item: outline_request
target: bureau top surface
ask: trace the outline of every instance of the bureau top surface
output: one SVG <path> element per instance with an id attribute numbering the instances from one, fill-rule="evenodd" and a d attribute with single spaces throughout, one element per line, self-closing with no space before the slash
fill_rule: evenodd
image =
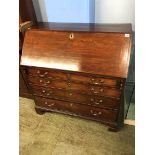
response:
<path id="1" fill-rule="evenodd" d="M 130 56 L 131 46 L 131 24 L 121 24 L 121 27 L 116 24 L 110 26 L 109 24 L 103 25 L 101 24 L 97 25 L 92 24 L 90 30 L 88 28 L 90 24 L 65 24 L 47 23 L 43 23 L 39 25 L 41 26 L 36 26 L 26 32 L 23 47 L 21 62 L 22 65 L 31 66 L 44 67 L 53 69 L 57 69 L 71 71 L 81 72 L 100 75 L 116 77 L 126 78 L 128 73 L 129 60 Z"/>

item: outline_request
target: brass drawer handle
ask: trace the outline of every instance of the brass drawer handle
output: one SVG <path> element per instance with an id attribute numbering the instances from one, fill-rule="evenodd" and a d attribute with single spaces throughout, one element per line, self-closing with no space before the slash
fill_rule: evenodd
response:
<path id="1" fill-rule="evenodd" d="M 49 73 L 47 72 L 43 73 L 45 74 L 40 74 L 40 69 L 39 71 L 38 69 L 37 74 L 39 74 L 40 77 L 43 77 Z"/>
<path id="2" fill-rule="evenodd" d="M 100 83 L 104 83 L 105 81 L 106 80 L 102 79 L 101 78 Z"/>
<path id="3" fill-rule="evenodd" d="M 104 89 L 102 88 L 101 87 L 100 92 L 104 92 Z"/>
<path id="4" fill-rule="evenodd" d="M 39 71 L 38 69 L 37 74 L 39 74 L 40 77 L 44 77 L 44 74 L 40 74 L 40 69 Z"/>
<path id="5" fill-rule="evenodd" d="M 72 96 L 74 94 L 70 93 L 69 92 L 69 96 Z"/>
<path id="6" fill-rule="evenodd" d="M 44 81 L 43 80 L 39 80 L 40 83 Z"/>
<path id="7" fill-rule="evenodd" d="M 94 116 L 101 115 L 102 113 L 103 112 L 94 113 L 93 110 L 90 110 L 91 114 Z"/>
<path id="8" fill-rule="evenodd" d="M 49 73 L 47 72 L 43 73 L 46 75 Z"/>
<path id="9" fill-rule="evenodd" d="M 39 74 L 39 77 L 44 77 L 46 75 L 42 74 Z"/>
<path id="10" fill-rule="evenodd" d="M 51 82 L 49 81 L 45 82 L 48 84 Z"/>
<path id="11" fill-rule="evenodd" d="M 90 89 L 93 91 L 96 89 L 92 88 Z"/>
<path id="12" fill-rule="evenodd" d="M 99 115 L 103 114 L 101 113 L 103 112 L 98 112 Z"/>
<path id="13" fill-rule="evenodd" d="M 121 90 L 123 86 L 123 85 L 121 82 L 120 87 Z"/>
<path id="14" fill-rule="evenodd" d="M 94 94 L 98 94 L 100 92 L 93 92 Z"/>
<path id="15" fill-rule="evenodd" d="M 40 70 L 37 70 L 37 74 L 40 74 Z M 45 75 L 49 73 L 47 72 L 44 73 Z"/>
<path id="16" fill-rule="evenodd" d="M 71 85 L 70 81 L 68 84 L 69 88 Z"/>
<path id="17" fill-rule="evenodd" d="M 103 83 L 106 82 L 104 81 L 106 80 L 102 79 L 98 82 L 94 80 L 96 79 L 92 78 L 91 80 L 93 83 L 94 84 L 98 85 L 98 84 Z"/>
<path id="18" fill-rule="evenodd" d="M 40 70 L 38 70 L 37 73 L 40 74 Z"/>
<path id="19" fill-rule="evenodd" d="M 56 104 L 54 103 L 52 103 L 48 105 L 50 107 Z"/>
<path id="20" fill-rule="evenodd" d="M 69 34 L 69 39 L 72 40 L 74 39 L 74 34 L 72 33 Z"/>
<path id="21" fill-rule="evenodd" d="M 95 91 L 95 90 L 92 86 L 91 91 L 93 91 L 94 94 L 98 94 L 100 92 Z"/>
<path id="22" fill-rule="evenodd" d="M 94 78 L 91 79 L 91 80 L 91 81 L 93 84 L 98 85 L 100 83 L 96 82 Z"/>
<path id="23" fill-rule="evenodd" d="M 51 92 L 52 94 L 52 91 L 48 91 L 50 92 L 45 95 L 49 96 L 50 94 Z M 46 91 L 44 90 L 41 91 L 44 93 L 46 93 Z"/>
<path id="24" fill-rule="evenodd" d="M 94 99 L 92 98 L 89 100 L 94 101 Z"/>
<path id="25" fill-rule="evenodd" d="M 96 116 L 98 114 L 95 113 L 92 115 Z"/>
<path id="26" fill-rule="evenodd" d="M 93 87 L 92 90 L 91 88 L 92 93 L 97 94 L 100 92 L 94 91 Z"/>
<path id="27" fill-rule="evenodd" d="M 92 77 L 91 81 L 95 81 L 94 77 L 93 79 Z"/>
<path id="28" fill-rule="evenodd" d="M 104 100 L 99 100 L 99 102 L 93 102 L 97 105 L 98 105 L 104 102 L 102 101 Z"/>

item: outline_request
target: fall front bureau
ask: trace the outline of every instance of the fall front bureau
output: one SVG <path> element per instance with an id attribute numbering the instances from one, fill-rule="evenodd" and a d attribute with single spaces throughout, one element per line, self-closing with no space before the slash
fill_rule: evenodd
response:
<path id="1" fill-rule="evenodd" d="M 35 103 L 35 108 L 37 113 L 42 114 L 47 111 L 52 112 L 57 112 L 82 117 L 88 119 L 99 121 L 108 126 L 110 131 L 116 131 L 123 126 L 124 114 L 124 87 L 128 72 L 128 68 L 130 56 L 131 44 L 131 24 L 114 24 L 112 25 L 108 24 L 104 25 L 100 24 L 75 24 L 39 23 L 39 24 L 26 32 L 22 54 L 21 63 L 27 84 L 34 97 Z"/>

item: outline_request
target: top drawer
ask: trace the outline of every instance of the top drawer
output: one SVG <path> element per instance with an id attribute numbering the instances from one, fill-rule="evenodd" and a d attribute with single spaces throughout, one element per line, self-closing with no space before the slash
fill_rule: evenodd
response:
<path id="1" fill-rule="evenodd" d="M 120 80 L 105 78 L 101 77 L 97 77 L 93 75 L 89 76 L 85 76 L 76 74 L 72 74 L 71 77 L 71 81 L 78 81 L 84 83 L 96 85 L 107 86 L 120 88 L 122 85 L 120 81 Z"/>
<path id="2" fill-rule="evenodd" d="M 71 81 L 71 82 L 87 84 L 97 85 L 113 87 L 120 88 L 123 86 L 123 81 L 120 80 L 122 79 L 113 79 L 102 77 L 98 77 L 94 75 L 83 75 L 79 73 L 72 73 L 65 71 L 61 71 L 48 69 L 35 67 L 27 67 L 26 70 L 26 74 L 30 76 L 35 76 L 43 78 L 55 79 L 61 79 L 67 81 Z"/>

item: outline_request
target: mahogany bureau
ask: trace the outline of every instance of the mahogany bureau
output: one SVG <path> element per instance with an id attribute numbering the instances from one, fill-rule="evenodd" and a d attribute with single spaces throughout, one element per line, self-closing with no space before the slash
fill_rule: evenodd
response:
<path id="1" fill-rule="evenodd" d="M 38 23 L 38 25 L 28 30 L 25 36 L 21 61 L 21 65 L 23 65 L 24 72 L 28 86 L 33 95 L 35 102 L 35 108 L 37 113 L 42 114 L 47 111 L 52 112 L 57 112 L 85 118 L 102 122 L 103 124 L 107 125 L 110 131 L 116 131 L 123 126 L 124 116 L 124 87 L 128 72 L 131 47 L 131 38 L 132 32 L 130 24 L 82 24 L 48 23 Z"/>

